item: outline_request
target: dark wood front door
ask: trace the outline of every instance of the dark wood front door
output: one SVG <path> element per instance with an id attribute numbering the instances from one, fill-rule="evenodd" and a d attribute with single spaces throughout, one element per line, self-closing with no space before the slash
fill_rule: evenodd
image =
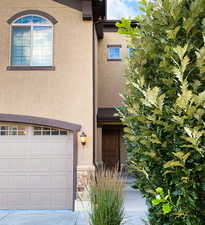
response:
<path id="1" fill-rule="evenodd" d="M 108 168 L 113 168 L 120 165 L 120 130 L 104 129 L 102 131 L 102 159 L 105 167 Z"/>

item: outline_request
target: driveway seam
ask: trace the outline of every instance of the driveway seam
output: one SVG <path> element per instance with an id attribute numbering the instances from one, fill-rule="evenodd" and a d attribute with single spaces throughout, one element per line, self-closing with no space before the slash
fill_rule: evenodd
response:
<path id="1" fill-rule="evenodd" d="M 4 221 L 3 220 L 11 214 L 12 213 L 8 213 L 0 219 L 0 223 Z"/>

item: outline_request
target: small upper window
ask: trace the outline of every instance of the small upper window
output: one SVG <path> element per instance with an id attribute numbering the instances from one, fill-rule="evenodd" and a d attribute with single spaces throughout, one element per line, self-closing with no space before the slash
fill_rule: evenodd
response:
<path id="1" fill-rule="evenodd" d="M 53 135 L 55 136 L 59 135 L 64 136 L 68 134 L 69 133 L 65 130 L 57 129 L 42 127 L 34 127 L 34 135 L 37 136 L 52 136 L 50 135 L 54 136 Z"/>
<path id="2" fill-rule="evenodd" d="M 19 18 L 12 23 L 12 29 L 11 52 L 11 65 L 14 66 L 52 66 L 53 62 L 53 25 L 50 21 L 43 17 L 34 15 L 23 16 L 23 17 Z"/>
<path id="3" fill-rule="evenodd" d="M 21 128 L 17 126 L 0 126 L 0 136 L 17 136 L 26 135 L 26 130 L 23 128 Z"/>
<path id="4" fill-rule="evenodd" d="M 108 60 L 120 60 L 121 58 L 121 48 L 116 46 L 117 47 L 108 47 Z"/>

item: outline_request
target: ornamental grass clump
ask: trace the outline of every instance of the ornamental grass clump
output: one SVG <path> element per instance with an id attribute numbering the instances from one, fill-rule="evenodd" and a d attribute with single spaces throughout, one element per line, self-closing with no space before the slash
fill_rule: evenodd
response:
<path id="1" fill-rule="evenodd" d="M 119 173 L 117 169 L 109 170 L 105 168 L 98 170 L 94 173 L 89 173 L 88 184 L 88 190 L 90 201 L 91 210 L 90 215 L 90 225 L 121 225 L 123 222 L 124 216 L 123 199 L 122 195 L 123 189 L 123 183 L 124 183 L 122 178 L 121 173 Z"/>

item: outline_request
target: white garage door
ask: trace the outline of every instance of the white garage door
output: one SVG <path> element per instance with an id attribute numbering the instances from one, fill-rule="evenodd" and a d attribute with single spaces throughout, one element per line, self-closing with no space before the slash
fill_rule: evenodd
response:
<path id="1" fill-rule="evenodd" d="M 55 129 L 40 127 L 29 127 L 22 125 L 18 125 L 16 126 L 0 126 L 0 209 L 72 209 L 73 205 L 73 135 L 71 132 Z"/>

